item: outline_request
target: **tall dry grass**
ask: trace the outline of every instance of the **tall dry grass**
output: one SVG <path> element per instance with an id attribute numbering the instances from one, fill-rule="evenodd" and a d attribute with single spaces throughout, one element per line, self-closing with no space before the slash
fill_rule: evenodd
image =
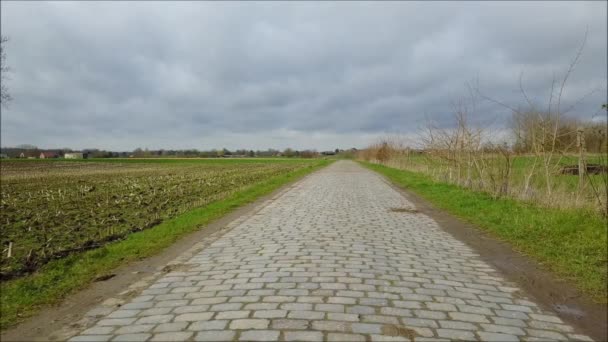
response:
<path id="1" fill-rule="evenodd" d="M 393 137 L 384 139 L 358 152 L 358 159 L 398 169 L 426 174 L 436 181 L 457 185 L 461 187 L 490 194 L 494 198 L 511 198 L 553 208 L 584 208 L 608 217 L 606 205 L 608 196 L 608 174 L 604 173 L 596 175 L 587 173 L 576 175 L 562 173 L 566 165 L 576 165 L 579 161 L 580 155 L 562 155 L 558 165 L 549 172 L 551 189 L 547 186 L 545 170 L 539 167 L 535 154 L 516 153 L 508 146 L 501 144 L 479 144 L 475 142 L 473 146 L 462 143 L 453 143 L 444 149 L 433 145 L 422 148 L 409 148 Z M 585 155 L 585 162 L 590 162 L 608 167 L 608 159 L 605 154 Z"/>

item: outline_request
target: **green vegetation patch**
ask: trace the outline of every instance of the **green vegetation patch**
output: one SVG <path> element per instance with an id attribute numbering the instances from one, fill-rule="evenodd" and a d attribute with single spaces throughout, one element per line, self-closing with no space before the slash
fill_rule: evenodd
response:
<path id="1" fill-rule="evenodd" d="M 127 234 L 119 240 L 105 244 L 96 249 L 70 254 L 62 258 L 49 261 L 32 274 L 0 283 L 1 311 L 0 328 L 4 329 L 33 314 L 42 306 L 56 303 L 67 295 L 86 286 L 96 278 L 106 274 L 120 265 L 158 253 L 186 234 L 194 231 L 240 206 L 249 203 L 289 182 L 296 180 L 311 172 L 329 164 L 327 160 L 316 160 L 305 163 L 298 163 L 299 167 L 292 167 L 276 172 L 265 173 L 264 176 L 249 180 L 248 184 L 226 194 L 219 199 L 164 220 L 159 224 L 140 232 Z M 181 195 L 193 200 L 197 197 L 185 193 Z M 239 173 L 247 173 L 248 169 L 241 168 Z M 139 210 L 134 205 L 131 210 Z M 227 179 L 238 179 L 233 176 Z M 217 178 L 217 182 L 223 181 Z"/>
<path id="2" fill-rule="evenodd" d="M 476 192 L 454 185 L 434 181 L 427 175 L 369 163 L 361 163 L 365 166 L 384 175 L 396 184 L 418 194 L 438 207 L 479 227 L 499 239 L 511 243 L 516 250 L 532 257 L 558 275 L 571 281 L 594 300 L 603 303 L 607 302 L 607 221 L 596 214 L 582 209 L 553 209 L 540 207 L 533 204 L 509 199 L 494 199 L 486 193 Z"/>

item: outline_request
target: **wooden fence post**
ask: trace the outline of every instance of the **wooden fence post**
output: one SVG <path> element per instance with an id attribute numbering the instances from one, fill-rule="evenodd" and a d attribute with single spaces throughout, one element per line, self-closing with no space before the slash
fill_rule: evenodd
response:
<path id="1" fill-rule="evenodd" d="M 582 127 L 577 130 L 577 145 L 579 152 L 578 168 L 579 178 L 579 191 L 583 192 L 584 179 L 586 172 L 585 150 L 584 131 Z"/>

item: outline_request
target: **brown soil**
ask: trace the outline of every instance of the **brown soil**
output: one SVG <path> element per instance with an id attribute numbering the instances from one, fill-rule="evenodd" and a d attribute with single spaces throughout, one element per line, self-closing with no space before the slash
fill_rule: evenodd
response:
<path id="1" fill-rule="evenodd" d="M 544 268 L 537 262 L 515 251 L 508 243 L 500 241 L 478 228 L 434 207 L 428 202 L 419 196 L 401 188 L 385 178 L 385 181 L 398 191 L 415 205 L 419 212 L 432 218 L 439 224 L 441 228 L 469 246 L 479 253 L 484 261 L 496 268 L 508 280 L 516 283 L 530 297 L 543 308 L 555 312 L 563 320 L 574 327 L 580 333 L 586 334 L 597 341 L 608 341 L 608 305 L 595 302 L 580 291 L 572 284 L 558 277 Z"/>

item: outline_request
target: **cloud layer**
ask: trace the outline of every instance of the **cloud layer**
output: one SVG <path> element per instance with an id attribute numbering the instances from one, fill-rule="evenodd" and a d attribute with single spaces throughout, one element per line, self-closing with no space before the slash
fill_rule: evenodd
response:
<path id="1" fill-rule="evenodd" d="M 517 84 L 520 72 L 531 97 L 538 103 L 546 102 L 553 77 L 562 77 L 588 28 L 588 40 L 580 62 L 568 86 L 564 100 L 570 105 L 593 89 L 599 89 L 575 108 L 571 115 L 589 119 L 606 99 L 606 2 L 577 2 L 421 3 L 415 2 L 357 3 L 149 2 L 84 2 L 2 2 L 2 34 L 10 37 L 6 58 L 13 71 L 9 85 L 14 100 L 8 109 L 2 108 L 2 146 L 30 143 L 42 146 L 128 150 L 138 147 L 159 148 L 309 148 L 324 149 L 361 147 L 387 133 L 413 134 L 424 122 L 426 116 L 448 126 L 453 103 L 466 93 L 465 82 L 478 79 L 481 91 L 514 106 L 524 103 Z M 477 116 L 480 121 L 499 127 L 509 115 L 504 108 L 481 102 Z"/>

